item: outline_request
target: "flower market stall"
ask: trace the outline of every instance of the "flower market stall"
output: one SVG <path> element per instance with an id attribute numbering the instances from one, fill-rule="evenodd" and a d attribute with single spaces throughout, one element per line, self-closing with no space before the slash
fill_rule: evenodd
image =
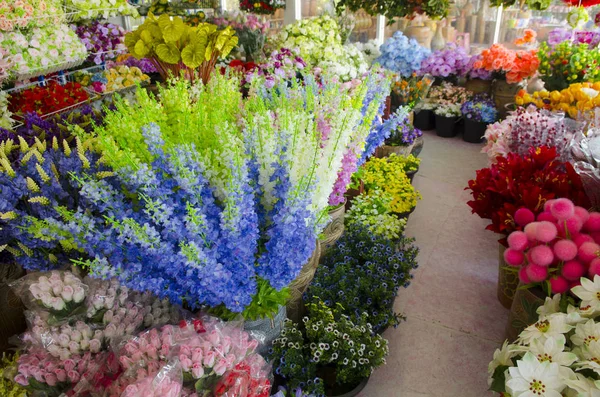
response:
<path id="1" fill-rule="evenodd" d="M 0 3 L 0 351 L 0 395 L 11 397 L 361 397 L 403 395 L 480 397 L 499 393 L 503 396 L 600 396 L 600 372 L 595 343 L 600 274 L 600 87 L 598 47 L 600 40 L 592 4 L 564 4 L 569 13 L 543 13 L 558 6 L 532 1 L 521 2 L 509 32 L 499 26 L 513 13 L 511 2 L 484 2 L 476 6 L 445 2 L 290 0 L 249 1 L 176 0 L 20 0 Z"/>

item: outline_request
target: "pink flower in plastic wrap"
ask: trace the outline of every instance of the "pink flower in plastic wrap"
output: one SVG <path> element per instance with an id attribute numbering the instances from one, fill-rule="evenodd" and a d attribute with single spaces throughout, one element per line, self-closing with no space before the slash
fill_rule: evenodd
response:
<path id="1" fill-rule="evenodd" d="M 204 356 L 204 365 L 207 367 L 211 368 L 214 366 L 216 358 L 216 353 L 212 351 L 208 351 Z"/>
<path id="2" fill-rule="evenodd" d="M 192 366 L 191 371 L 192 375 L 194 378 L 195 379 L 199 379 L 203 377 L 204 375 L 204 368 L 200 362 L 195 362 Z"/>

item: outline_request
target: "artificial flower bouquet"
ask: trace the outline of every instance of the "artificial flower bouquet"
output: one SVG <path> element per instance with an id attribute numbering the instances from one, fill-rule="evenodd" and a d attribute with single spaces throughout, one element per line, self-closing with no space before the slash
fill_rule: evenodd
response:
<path id="1" fill-rule="evenodd" d="M 508 247 L 504 254 L 505 262 L 517 272 L 522 285 L 541 285 L 548 294 L 562 294 L 579 284 L 582 277 L 594 278 L 600 271 L 600 212 L 590 212 L 584 208 L 575 206 L 571 200 L 564 198 L 546 201 L 543 212 L 535 216 L 533 212 L 526 208 L 519 209 L 515 214 L 515 221 L 524 231 L 514 231 L 507 237 Z"/>
<path id="2" fill-rule="evenodd" d="M 10 95 L 9 104 L 8 109 L 15 115 L 22 117 L 27 113 L 32 112 L 42 116 L 53 113 L 82 104 L 88 100 L 90 96 L 86 90 L 78 83 L 68 82 L 63 85 L 55 80 L 49 80 L 46 86 L 34 85 L 21 91 L 15 92 Z"/>
<path id="3" fill-rule="evenodd" d="M 494 44 L 489 49 L 485 49 L 481 54 L 481 59 L 477 60 L 473 65 L 474 68 L 483 68 L 495 74 L 499 78 L 505 79 L 508 84 L 512 84 L 519 83 L 528 78 L 534 75 L 540 65 L 540 60 L 535 50 L 512 50 L 508 49 L 501 44 Z"/>
<path id="4" fill-rule="evenodd" d="M 74 79 L 83 86 L 91 88 L 95 93 L 110 93 L 130 87 L 134 87 L 138 84 L 149 83 L 150 77 L 142 72 L 139 68 L 122 65 L 105 69 L 100 72 L 92 73 L 85 71 L 78 71 L 73 74 Z"/>
<path id="5" fill-rule="evenodd" d="M 407 38 L 402 32 L 396 31 L 393 36 L 388 39 L 380 48 L 381 56 L 375 61 L 385 68 L 397 74 L 402 77 L 408 77 L 420 71 L 422 62 L 430 56 L 431 51 L 419 45 L 416 40 Z"/>
<path id="6" fill-rule="evenodd" d="M 589 202 L 582 185 L 581 180 L 569 162 L 563 163 L 558 158 L 556 148 L 539 147 L 529 149 L 527 154 L 521 155 L 510 153 L 503 157 L 497 157 L 496 163 L 487 168 L 478 170 L 476 178 L 470 181 L 466 190 L 470 190 L 473 199 L 467 202 L 472 211 L 484 219 L 489 219 L 490 223 L 486 229 L 502 235 L 506 238 L 511 232 L 523 229 L 516 221 L 515 216 L 516 212 L 525 208 L 536 216 L 543 212 L 545 203 L 549 200 L 557 198 L 568 198 L 578 205 L 589 209 Z"/>
<path id="7" fill-rule="evenodd" d="M 600 64 L 600 48 L 591 48 L 586 44 L 576 44 L 569 41 L 565 41 L 551 48 L 546 42 L 541 43 L 538 54 L 540 61 L 539 72 L 545 84 L 545 88 L 549 91 L 562 90 L 568 88 L 571 83 L 595 82 L 600 80 L 600 71 L 597 65 Z"/>
<path id="8" fill-rule="evenodd" d="M 401 315 L 394 312 L 393 305 L 400 287 L 409 287 L 411 278 L 411 271 L 418 267 L 416 259 L 419 250 L 413 244 L 414 240 L 402 237 L 390 239 L 384 235 L 392 232 L 377 233 L 368 231 L 366 227 L 357 223 L 345 234 L 327 254 L 322 264 L 318 267 L 313 280 L 305 294 L 305 302 L 317 303 L 322 302 L 333 310 L 339 310 L 356 323 L 360 322 L 363 313 L 367 313 L 374 332 L 381 333 L 390 326 L 397 327 L 402 319 Z"/>
<path id="9" fill-rule="evenodd" d="M 548 33 L 547 44 L 552 47 L 569 40 L 575 44 L 587 44 L 589 48 L 596 48 L 600 43 L 600 33 L 593 31 L 573 31 L 573 29 L 556 28 Z"/>
<path id="10" fill-rule="evenodd" d="M 332 310 L 322 302 L 307 304 L 308 316 L 303 318 L 303 327 L 286 319 L 285 327 L 279 338 L 275 339 L 270 356 L 274 364 L 274 372 L 284 378 L 288 386 L 294 389 L 301 387 L 304 392 L 316 395 L 332 394 L 334 385 L 354 387 L 365 378 L 369 377 L 375 368 L 384 364 L 388 351 L 388 342 L 379 335 L 374 334 L 372 326 L 368 321 L 367 313 L 361 314 L 356 322 L 341 313 L 339 306 Z M 335 384 L 326 384 L 323 378 L 331 378 L 329 371 L 335 367 Z"/>
<path id="11" fill-rule="evenodd" d="M 248 68 L 247 66 L 244 67 L 245 77 L 245 81 L 250 82 L 254 77 L 254 71 L 256 68 L 258 76 L 263 76 L 265 86 L 270 89 L 284 81 L 294 81 L 298 75 L 302 73 L 307 66 L 306 62 L 300 56 L 298 51 L 285 48 L 281 48 L 272 52 L 268 58 L 255 67 Z"/>
<path id="12" fill-rule="evenodd" d="M 409 146 L 413 144 L 417 138 L 422 137 L 423 135 L 422 131 L 414 127 L 408 118 L 405 118 L 397 128 L 391 131 L 390 137 L 385 141 L 386 145 L 395 146 Z"/>
<path id="13" fill-rule="evenodd" d="M 51 23 L 61 23 L 64 19 L 64 12 L 62 6 L 62 2 L 58 0 L 20 0 L 16 1 L 4 1 L 0 2 L 0 31 L 8 32 L 25 28 L 38 27 Z"/>
<path id="14" fill-rule="evenodd" d="M 600 375 L 600 344 L 597 331 L 600 325 L 597 321 L 599 301 L 597 296 L 600 292 L 600 276 L 595 276 L 593 282 L 582 277 L 581 284 L 570 291 L 582 301 L 579 307 L 570 303 L 571 299 L 564 295 L 557 294 L 552 298 L 546 298 L 545 304 L 538 309 L 539 320 L 521 332 L 518 339 L 511 344 L 507 341 L 496 351 L 488 367 L 488 382 L 491 390 L 501 393 L 508 393 L 512 396 L 523 396 L 533 392 L 545 396 L 593 396 L 600 393 L 600 383 L 597 379 Z"/>
<path id="15" fill-rule="evenodd" d="M 482 95 L 478 95 L 466 102 L 461 106 L 460 111 L 463 117 L 474 122 L 489 124 L 493 123 L 497 120 L 498 114 L 494 103 L 488 96 Z"/>
<path id="16" fill-rule="evenodd" d="M 375 39 L 365 42 L 367 43 L 359 42 L 352 43 L 357 49 L 363 53 L 368 64 L 368 65 L 372 65 L 375 61 L 375 60 L 381 56 L 381 52 L 376 40 Z"/>
<path id="17" fill-rule="evenodd" d="M 240 0 L 240 5 L 239 3 L 240 10 L 256 14 L 263 14 L 270 15 L 274 14 L 277 9 L 285 8 L 285 0 Z"/>
<path id="18" fill-rule="evenodd" d="M 354 45 L 343 45 L 337 20 L 326 14 L 321 16 L 301 20 L 285 26 L 274 42 L 279 48 L 298 49 L 300 55 L 310 68 L 317 68 L 317 72 L 321 72 L 330 77 L 336 77 L 345 82 L 362 77 L 368 71 L 368 65 L 364 56 Z"/>
<path id="19" fill-rule="evenodd" d="M 449 43 L 442 49 L 434 52 L 422 62 L 420 69 L 420 74 L 429 74 L 434 77 L 442 79 L 450 79 L 464 76 L 467 71 L 467 68 L 471 59 L 464 48 L 453 43 Z"/>
<path id="20" fill-rule="evenodd" d="M 7 58 L 12 64 L 12 71 L 16 76 L 35 76 L 51 70 L 60 70 L 80 64 L 87 58 L 87 51 L 85 46 L 68 26 L 64 24 L 59 24 L 35 28 L 29 31 L 14 31 L 0 36 L 0 47 L 9 53 Z"/>
<path id="21" fill-rule="evenodd" d="M 224 12 L 211 20 L 213 24 L 223 28 L 230 25 L 235 31 L 239 40 L 238 45 L 244 52 L 246 61 L 250 61 L 259 58 L 262 52 L 270 27 L 270 21 L 265 17 L 241 11 Z"/>
<path id="22" fill-rule="evenodd" d="M 472 93 L 464 88 L 453 84 L 449 82 L 442 82 L 442 85 L 433 86 L 429 91 L 426 101 L 435 103 L 441 105 L 445 104 L 450 105 L 460 105 L 472 98 Z"/>
<path id="23" fill-rule="evenodd" d="M 72 28 L 85 46 L 89 54 L 87 61 L 99 65 L 109 60 L 115 59 L 118 55 L 126 53 L 127 49 L 123 42 L 125 34 L 125 30 L 121 26 L 106 22 L 95 20 L 89 23 L 76 25 L 72 25 Z"/>
<path id="24" fill-rule="evenodd" d="M 136 8 L 130 4 L 127 0 L 66 0 L 65 3 L 68 7 L 73 8 L 79 11 L 76 17 L 79 19 L 88 19 L 92 20 L 101 18 L 102 19 L 107 19 L 111 17 L 125 16 L 138 17 L 139 15 Z"/>
<path id="25" fill-rule="evenodd" d="M 135 31 L 125 34 L 125 44 L 132 55 L 138 59 L 147 58 L 152 59 L 163 78 L 183 76 L 190 81 L 201 79 L 204 83 L 208 82 L 217 62 L 220 57 L 226 57 L 237 44 L 238 40 L 233 29 L 229 26 L 222 30 L 218 30 L 217 26 L 212 24 L 202 24 L 197 27 L 192 27 L 184 23 L 180 17 L 171 18 L 168 14 L 164 14 L 157 18 L 150 14 Z"/>
<path id="26" fill-rule="evenodd" d="M 130 67 L 136 67 L 140 69 L 144 74 L 153 74 L 158 73 L 155 63 L 151 60 L 147 58 L 138 59 L 128 54 L 117 56 L 116 61 L 110 61 L 106 62 L 106 68 L 109 69 L 118 66 L 122 65 Z"/>
<path id="27" fill-rule="evenodd" d="M 527 93 L 525 90 L 521 90 L 515 98 L 515 103 L 520 106 L 525 106 L 529 104 L 533 104 L 540 109 L 563 112 L 573 119 L 586 118 L 590 116 L 600 105 L 600 82 L 593 83 L 588 82 L 570 84 L 567 88 L 559 91 L 557 90 L 549 92 L 548 90 L 537 91 L 532 94 Z"/>
<path id="28" fill-rule="evenodd" d="M 411 182 L 406 173 L 410 171 L 407 166 L 407 160 L 403 157 L 392 154 L 388 157 L 384 158 L 371 158 L 363 165 L 356 177 L 363 181 L 365 188 L 365 193 L 368 195 L 380 190 L 384 193 L 390 194 L 392 198 L 391 211 L 395 214 L 405 214 L 412 211 L 416 206 L 418 201 L 421 197 L 420 193 L 412 186 Z"/>
<path id="29" fill-rule="evenodd" d="M 406 106 L 412 109 L 416 107 L 428 94 L 432 84 L 433 84 L 433 80 L 430 75 L 418 76 L 415 72 L 409 77 L 395 76 L 392 88 L 392 93 L 391 98 L 392 104 L 392 108 L 402 106 Z"/>
<path id="30" fill-rule="evenodd" d="M 346 212 L 345 222 L 347 229 L 363 228 L 377 236 L 390 240 L 398 240 L 402 235 L 406 225 L 406 219 L 397 217 L 392 213 L 391 206 L 393 199 L 390 193 L 387 193 L 380 190 L 375 190 L 368 195 L 361 194 L 353 199 L 351 208 Z"/>
<path id="31" fill-rule="evenodd" d="M 438 103 L 434 110 L 435 115 L 437 116 L 449 118 L 456 118 L 462 116 L 461 109 L 461 104 L 443 103 Z"/>

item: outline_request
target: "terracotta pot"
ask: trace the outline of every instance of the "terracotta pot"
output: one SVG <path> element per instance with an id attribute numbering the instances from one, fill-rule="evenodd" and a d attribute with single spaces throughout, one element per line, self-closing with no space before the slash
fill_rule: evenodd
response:
<path id="1" fill-rule="evenodd" d="M 290 292 L 290 298 L 288 301 L 286 308 L 288 318 L 295 322 L 299 322 L 305 313 L 305 309 L 302 298 L 303 294 L 314 277 L 319 262 L 321 250 L 319 241 L 316 242 L 316 247 L 311 257 L 303 267 L 299 275 L 289 286 Z"/>
<path id="2" fill-rule="evenodd" d="M 463 119 L 465 120 L 463 136 L 463 140 L 470 143 L 480 143 L 483 141 L 485 132 L 487 128 L 488 124 L 483 122 L 476 122 L 469 119 Z"/>
<path id="3" fill-rule="evenodd" d="M 509 84 L 504 80 L 494 80 L 492 88 L 492 93 L 500 119 L 504 119 L 507 114 L 507 110 L 506 105 L 515 102 L 515 96 L 519 90 L 523 88 L 523 84 Z"/>
<path id="4" fill-rule="evenodd" d="M 345 202 L 337 207 L 329 211 L 329 215 L 331 219 L 331 221 L 325 228 L 323 232 L 324 237 L 321 241 L 321 257 L 325 253 L 327 249 L 331 248 L 343 234 L 345 229 L 344 225 L 345 207 Z"/>
<path id="5" fill-rule="evenodd" d="M 523 289 L 520 284 L 514 296 L 510 311 L 506 328 L 506 339 L 512 342 L 517 339 L 520 333 L 527 327 L 537 322 L 538 321 L 537 308 L 543 305 L 545 298 L 544 292 L 538 287 L 527 289 Z"/>
<path id="6" fill-rule="evenodd" d="M 404 31 L 405 36 L 415 39 L 421 46 L 430 49 L 432 37 L 432 32 L 430 28 L 426 26 L 418 26 L 412 25 L 407 27 Z"/>
<path id="7" fill-rule="evenodd" d="M 447 117 L 436 115 L 435 114 L 436 132 L 437 136 L 448 138 L 456 136 L 458 132 L 457 129 L 457 125 L 458 117 Z"/>
<path id="8" fill-rule="evenodd" d="M 491 94 L 492 86 L 492 81 L 490 80 L 472 79 L 468 79 L 465 84 L 465 88 L 475 94 L 485 93 L 486 94 Z"/>
<path id="9" fill-rule="evenodd" d="M 519 283 L 518 273 L 507 270 L 509 266 L 504 260 L 504 253 L 506 249 L 502 244 L 499 244 L 499 269 L 498 280 L 497 295 L 499 302 L 506 308 L 510 310 L 516 290 Z"/>

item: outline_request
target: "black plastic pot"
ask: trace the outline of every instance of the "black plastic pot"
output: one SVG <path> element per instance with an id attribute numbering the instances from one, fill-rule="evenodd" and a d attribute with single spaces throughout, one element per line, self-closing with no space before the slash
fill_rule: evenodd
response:
<path id="1" fill-rule="evenodd" d="M 457 127 L 457 123 L 458 117 L 447 117 L 436 115 L 435 116 L 436 132 L 438 136 L 448 138 L 456 136 L 458 132 Z"/>
<path id="2" fill-rule="evenodd" d="M 410 211 L 402 213 L 392 213 L 399 219 L 406 219 L 407 222 L 409 217 L 414 211 L 415 211 L 416 207 L 415 205 Z"/>
<path id="3" fill-rule="evenodd" d="M 417 170 L 410 172 L 406 172 L 407 177 L 408 177 L 412 184 L 414 177 L 418 171 L 418 168 Z"/>
<path id="4" fill-rule="evenodd" d="M 463 140 L 470 143 L 480 143 L 483 141 L 485 132 L 488 125 L 487 123 L 473 121 L 469 119 L 465 119 L 465 127 L 463 136 Z"/>
<path id="5" fill-rule="evenodd" d="M 435 127 L 435 116 L 433 110 L 422 110 L 415 112 L 414 117 L 413 126 L 421 130 L 433 130 Z"/>
<path id="6" fill-rule="evenodd" d="M 351 390 L 343 394 L 327 394 L 327 397 L 354 397 L 358 395 L 366 386 L 368 384 L 369 378 L 365 378 L 355 387 Z"/>

